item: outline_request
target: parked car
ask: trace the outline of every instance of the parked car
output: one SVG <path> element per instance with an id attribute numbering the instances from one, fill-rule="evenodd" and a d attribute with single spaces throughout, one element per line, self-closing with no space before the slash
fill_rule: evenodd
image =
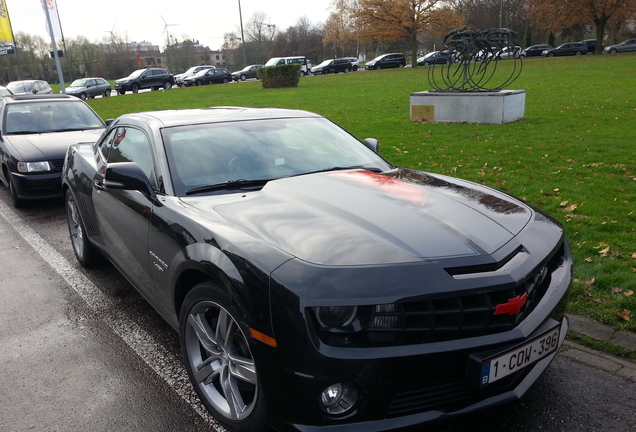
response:
<path id="1" fill-rule="evenodd" d="M 185 72 L 180 74 L 174 75 L 175 85 L 179 86 L 183 86 L 183 79 L 193 76 L 197 73 L 203 70 L 212 69 L 216 66 L 208 65 L 201 65 L 199 66 L 195 66 L 191 67 Z"/>
<path id="2" fill-rule="evenodd" d="M 452 52 L 448 50 L 442 51 L 432 51 L 417 59 L 417 66 L 426 66 L 434 64 L 448 64 L 454 62 L 454 57 Z"/>
<path id="3" fill-rule="evenodd" d="M 580 42 L 572 42 L 568 43 L 565 43 L 555 48 L 542 51 L 542 56 L 547 57 L 561 56 L 584 55 L 588 53 L 588 49 L 586 45 Z"/>
<path id="4" fill-rule="evenodd" d="M 300 76 L 304 76 L 310 74 L 311 64 L 310 60 L 303 56 L 293 56 L 289 57 L 277 57 L 271 58 L 266 62 L 264 66 L 273 66 L 289 64 L 299 64 L 301 67 L 299 72 Z"/>
<path id="5" fill-rule="evenodd" d="M 188 377 L 205 407 L 229 431 L 264 432 L 275 422 L 280 430 L 394 430 L 474 411 L 520 398 L 553 360 L 569 329 L 563 310 L 572 276 L 572 259 L 563 228 L 555 220 L 521 200 L 481 184 L 394 166 L 377 154 L 378 140 L 360 141 L 326 118 L 304 111 L 268 108 L 221 107 L 126 114 L 114 121 L 97 143 L 73 145 L 67 153 L 63 178 L 71 243 L 80 264 L 90 267 L 101 255 L 113 263 L 178 333 Z"/>
<path id="6" fill-rule="evenodd" d="M 6 96 L 13 95 L 13 93 L 9 89 L 4 86 L 0 86 L 0 96 Z"/>
<path id="7" fill-rule="evenodd" d="M 596 39 L 587 39 L 580 42 L 584 44 L 585 44 L 587 48 L 588 54 L 594 54 L 596 49 Z"/>
<path id="8" fill-rule="evenodd" d="M 341 72 L 343 73 L 347 73 L 353 70 L 353 65 L 349 60 L 345 59 L 327 59 L 318 65 L 311 68 L 311 73 L 315 75 L 325 75 L 331 73 L 337 74 Z"/>
<path id="9" fill-rule="evenodd" d="M 243 68 L 242 70 L 231 73 L 232 77 L 235 81 L 244 81 L 253 78 L 257 78 L 257 70 L 264 66 L 260 64 L 254 65 L 249 65 Z"/>
<path id="10" fill-rule="evenodd" d="M 114 87 L 118 94 L 122 95 L 129 91 L 136 93 L 141 89 L 148 89 L 157 90 L 161 88 L 168 90 L 175 84 L 174 76 L 168 70 L 160 68 L 146 68 L 137 70 L 130 74 L 128 77 L 119 79 L 114 82 Z"/>
<path id="11" fill-rule="evenodd" d="M 202 85 L 224 83 L 228 83 L 233 80 L 232 74 L 226 69 L 216 68 L 210 69 L 203 70 L 191 77 L 186 78 L 182 81 L 184 86 L 197 86 Z"/>
<path id="12" fill-rule="evenodd" d="M 15 95 L 24 94 L 49 94 L 53 93 L 52 89 L 49 84 L 45 81 L 41 80 L 23 80 L 19 81 L 13 81 L 8 83 L 6 87 Z"/>
<path id="13" fill-rule="evenodd" d="M 520 46 L 509 46 L 503 48 L 495 53 L 495 57 L 497 60 L 508 59 L 515 59 L 520 58 L 523 50 Z"/>
<path id="14" fill-rule="evenodd" d="M 384 54 L 377 57 L 368 62 L 366 62 L 365 67 L 366 70 L 376 70 L 388 68 L 394 68 L 398 67 L 401 68 L 406 65 L 406 58 L 404 54 L 398 53 L 391 53 L 387 54 Z"/>
<path id="15" fill-rule="evenodd" d="M 0 143 L 0 180 L 9 190 L 14 207 L 20 207 L 27 201 L 60 197 L 62 193 L 60 178 L 65 154 L 68 146 L 81 142 L 95 142 L 105 128 L 105 124 L 95 112 L 84 102 L 73 96 L 49 94 L 51 95 L 29 95 L 0 97 L 1 138 Z"/>
<path id="16" fill-rule="evenodd" d="M 356 57 L 343 57 L 343 59 L 345 59 L 349 61 L 352 65 L 353 71 L 357 71 L 359 69 L 360 65 L 359 59 Z"/>
<path id="17" fill-rule="evenodd" d="M 533 45 L 523 50 L 521 54 L 521 57 L 536 57 L 541 56 L 544 51 L 549 50 L 554 48 L 550 45 L 546 44 L 540 44 L 536 45 Z"/>
<path id="18" fill-rule="evenodd" d="M 604 48 L 603 53 L 614 54 L 620 52 L 631 52 L 636 51 L 636 39 L 628 39 L 621 43 L 616 45 L 611 45 Z"/>
<path id="19" fill-rule="evenodd" d="M 105 79 L 97 77 L 92 77 L 90 78 L 85 78 L 74 80 L 65 90 L 66 94 L 76 96 L 83 100 L 89 98 L 93 98 L 97 96 L 109 97 L 111 94 L 111 86 Z"/>

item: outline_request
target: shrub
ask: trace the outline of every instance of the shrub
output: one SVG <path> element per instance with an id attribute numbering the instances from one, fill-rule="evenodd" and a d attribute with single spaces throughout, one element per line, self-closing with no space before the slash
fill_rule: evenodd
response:
<path id="1" fill-rule="evenodd" d="M 298 87 L 301 64 L 287 64 L 285 65 L 278 65 L 259 68 L 257 72 L 257 77 L 262 80 L 262 88 L 277 88 Z"/>

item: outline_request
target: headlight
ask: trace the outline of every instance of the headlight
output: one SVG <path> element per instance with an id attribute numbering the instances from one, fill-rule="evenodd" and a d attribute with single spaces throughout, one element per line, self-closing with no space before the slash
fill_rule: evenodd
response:
<path id="1" fill-rule="evenodd" d="M 37 172 L 43 172 L 52 170 L 51 164 L 47 161 L 43 161 L 41 162 L 18 162 L 17 167 L 19 172 L 30 172 L 28 173 Z"/>

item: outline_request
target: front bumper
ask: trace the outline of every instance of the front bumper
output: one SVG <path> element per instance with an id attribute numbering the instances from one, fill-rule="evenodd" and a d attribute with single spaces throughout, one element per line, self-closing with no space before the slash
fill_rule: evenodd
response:
<path id="1" fill-rule="evenodd" d="M 56 171 L 44 173 L 36 174 L 11 173 L 12 181 L 18 198 L 25 200 L 32 200 L 58 198 L 62 196 L 61 172 Z"/>
<path id="2" fill-rule="evenodd" d="M 533 300 L 528 300 L 528 310 L 517 314 L 516 324 L 503 331 L 470 336 L 470 332 L 460 332 L 458 337 L 404 345 L 366 347 L 353 340 L 323 340 L 314 333 L 307 310 L 301 306 L 302 300 L 275 283 L 272 289 L 275 313 L 273 321 L 278 348 L 257 347 L 255 354 L 267 401 L 279 423 L 274 425 L 280 430 L 314 431 L 321 430 L 346 431 L 389 431 L 456 416 L 518 399 L 527 391 L 549 364 L 564 341 L 569 325 L 564 315 L 568 291 L 572 278 L 572 259 L 565 239 L 542 264 L 549 262 L 547 276 L 535 280 L 536 284 L 525 291 L 535 293 Z M 536 356 L 512 373 L 489 384 L 483 384 L 484 368 L 488 360 L 500 360 L 510 353 L 527 349 L 528 343 L 541 336 L 540 340 L 558 324 L 560 329 L 556 350 L 544 357 Z M 338 383 L 355 386 L 360 396 L 351 410 L 341 417 L 326 414 L 320 406 L 321 393 L 328 387 Z M 410 280 L 412 275 L 401 268 L 401 276 Z M 362 286 L 372 286 L 371 280 L 363 280 Z M 410 333 L 421 328 L 410 328 Z M 536 262 L 531 261 L 536 272 Z"/>

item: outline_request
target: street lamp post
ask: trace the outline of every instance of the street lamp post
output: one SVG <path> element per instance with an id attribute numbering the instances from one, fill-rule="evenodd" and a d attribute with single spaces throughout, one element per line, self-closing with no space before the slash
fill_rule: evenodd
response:
<path id="1" fill-rule="evenodd" d="M 245 47 L 245 41 L 244 34 L 242 17 L 241 4 L 240 0 L 238 0 L 239 14 L 240 21 L 241 35 L 243 58 L 244 63 L 243 64 L 244 68 L 247 65 Z"/>

